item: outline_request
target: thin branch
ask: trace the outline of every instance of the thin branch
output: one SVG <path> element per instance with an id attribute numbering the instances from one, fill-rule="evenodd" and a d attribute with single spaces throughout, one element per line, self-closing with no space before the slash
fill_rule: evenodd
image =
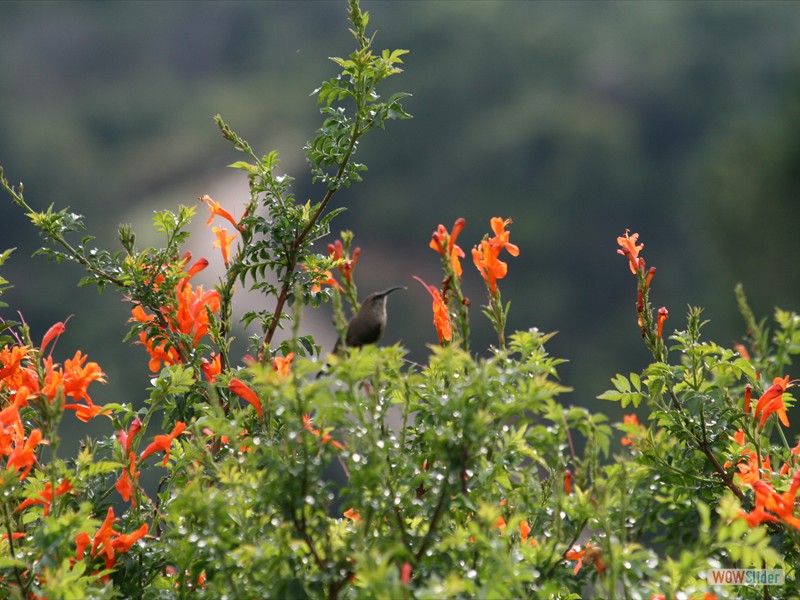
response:
<path id="1" fill-rule="evenodd" d="M 443 512 L 445 501 L 449 494 L 448 484 L 444 483 L 433 515 L 430 522 L 428 530 L 417 552 L 414 556 L 415 562 L 420 561 L 422 557 L 432 542 L 434 533 Z"/>
<path id="2" fill-rule="evenodd" d="M 702 430 L 702 438 L 698 439 L 697 434 L 693 434 L 697 443 L 697 447 L 707 458 L 714 468 L 722 483 L 736 495 L 739 500 L 743 500 L 746 496 L 739 486 L 736 485 L 731 476 L 727 474 L 724 468 L 720 463 L 709 446 L 706 436 L 705 427 Z M 765 523 L 772 533 L 779 533 L 784 530 L 778 523 L 770 522 Z M 669 393 L 682 416 L 684 416 L 683 409 L 674 391 L 670 388 Z M 688 430 L 688 423 L 685 423 Z"/>
<path id="3" fill-rule="evenodd" d="M 63 236 L 50 232 L 46 232 L 51 239 L 65 248 L 74 260 L 84 266 L 87 270 L 100 276 L 108 282 L 119 287 L 125 287 L 124 282 L 101 269 L 95 267 L 81 254 L 71 246 Z M 9 184 L 8 180 L 4 177 L 2 168 L 0 168 L 0 185 L 11 195 L 14 202 L 32 214 L 37 214 L 25 201 L 22 192 L 22 187 L 20 183 L 20 192 L 18 192 Z"/>
<path id="4" fill-rule="evenodd" d="M 292 275 L 297 267 L 298 259 L 296 252 L 301 246 L 310 232 L 316 224 L 333 196 L 341 188 L 337 187 L 328 190 L 314 213 L 305 226 L 292 243 L 292 247 L 295 252 L 289 258 L 285 277 L 277 299 L 276 305 L 270 325 L 263 341 L 259 355 L 259 360 L 263 363 L 266 359 L 268 349 L 280 322 L 284 306 L 288 298 L 292 282 Z M 336 176 L 337 180 L 342 176 L 352 156 L 357 141 L 362 133 L 361 129 L 360 117 L 357 116 L 353 128 L 353 133 L 348 147 Z"/>
<path id="5" fill-rule="evenodd" d="M 5 503 L 3 505 L 6 529 L 7 533 L 9 552 L 12 559 L 16 558 L 16 552 L 14 546 L 14 541 L 13 532 L 7 506 Z M 22 574 L 18 566 L 14 566 L 14 575 L 23 597 L 27 595 L 27 590 L 28 586 L 25 585 L 22 580 Z M 53 490 L 53 494 L 55 495 L 55 490 Z"/>
<path id="6" fill-rule="evenodd" d="M 570 551 L 577 541 L 588 522 L 588 518 L 583 520 L 579 527 L 577 527 L 575 533 L 563 552 L 561 554 L 558 560 L 552 564 L 546 572 L 542 576 L 542 580 L 547 580 L 562 561 L 566 560 L 566 554 Z"/>
<path id="7" fill-rule="evenodd" d="M 305 526 L 305 517 L 301 510 L 301 516 L 300 520 L 296 515 L 293 515 L 292 519 L 296 528 L 301 534 L 306 545 L 313 557 L 318 567 L 324 571 L 327 567 L 325 561 L 320 557 L 317 551 L 313 540 L 309 534 Z"/>
<path id="8" fill-rule="evenodd" d="M 404 544 L 408 546 L 409 541 L 402 514 L 399 505 L 394 505 L 394 513 Z M 392 498 L 396 497 L 394 489 L 392 485 L 392 480 L 394 476 L 390 461 L 387 458 L 387 462 L 389 469 L 389 476 L 386 481 L 389 492 Z"/>

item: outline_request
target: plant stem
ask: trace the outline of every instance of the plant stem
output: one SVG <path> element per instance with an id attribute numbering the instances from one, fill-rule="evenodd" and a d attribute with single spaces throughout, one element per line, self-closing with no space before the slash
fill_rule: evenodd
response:
<path id="1" fill-rule="evenodd" d="M 267 360 L 267 350 L 270 346 L 275 333 L 280 322 L 284 307 L 290 292 L 294 273 L 298 263 L 298 251 L 310 232 L 317 222 L 333 196 L 341 187 L 336 187 L 328 190 L 317 208 L 302 231 L 297 235 L 292 244 L 292 252 L 288 258 L 287 270 L 278 296 L 270 325 L 266 334 L 259 353 L 259 359 L 262 364 Z M 353 131 L 348 148 L 343 158 L 336 176 L 337 180 L 341 177 L 352 155 L 357 141 L 362 134 L 360 118 L 357 116 L 353 127 Z"/>
<path id="2" fill-rule="evenodd" d="M 449 495 L 449 489 L 447 483 L 443 483 L 440 495 L 429 525 L 428 530 L 423 541 L 414 557 L 415 562 L 419 562 L 433 540 L 433 536 L 442 514 L 446 499 Z"/>
<path id="3" fill-rule="evenodd" d="M 77 252 L 62 235 L 49 231 L 43 230 L 48 236 L 52 240 L 64 247 L 72 258 L 86 268 L 89 272 L 97 274 L 107 282 L 121 288 L 126 288 L 125 283 L 121 280 L 91 264 L 83 255 Z M 13 201 L 28 212 L 28 216 L 38 214 L 25 202 L 21 187 L 19 192 L 9 185 L 8 181 L 3 175 L 2 167 L 0 170 L 0 184 L 12 197 Z"/>
<path id="4" fill-rule="evenodd" d="M 8 540 L 9 552 L 12 559 L 15 559 L 15 554 L 13 532 L 11 525 L 11 521 L 8 512 L 8 505 L 3 501 L 3 507 L 4 519 L 6 527 Z M 27 597 L 27 588 L 22 579 L 22 574 L 18 566 L 14 566 L 14 577 L 19 586 L 22 597 Z"/>

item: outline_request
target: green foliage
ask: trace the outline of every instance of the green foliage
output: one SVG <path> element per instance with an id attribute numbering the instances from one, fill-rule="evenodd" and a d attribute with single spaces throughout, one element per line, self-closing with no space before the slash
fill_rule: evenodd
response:
<path id="1" fill-rule="evenodd" d="M 314 93 L 322 106 L 321 113 L 326 117 L 314 141 L 306 146 L 307 156 L 312 168 L 312 180 L 322 182 L 332 191 L 362 180 L 360 173 L 366 170 L 366 166 L 349 160 L 356 150 L 359 138 L 376 125 L 383 129 L 387 119 L 405 119 L 410 117 L 403 109 L 400 101 L 411 95 L 403 92 L 394 94 L 385 102 L 379 102 L 376 86 L 386 78 L 403 72 L 395 65 L 402 64 L 402 57 L 408 50 L 383 51 L 376 56 L 371 49 L 373 37 L 367 37 L 366 30 L 369 19 L 368 13 L 360 11 L 357 0 L 349 0 L 349 16 L 354 27 L 351 31 L 357 42 L 358 48 L 346 59 L 332 56 L 331 60 L 341 68 L 341 73 L 334 78 L 324 82 Z M 352 115 L 348 114 L 345 106 L 341 105 L 345 99 L 353 102 Z"/>
<path id="2" fill-rule="evenodd" d="M 733 350 L 702 339 L 701 309 L 689 306 L 686 329 L 673 332 L 668 348 L 649 302 L 650 286 L 642 265 L 637 272 L 639 321 L 645 342 L 656 360 L 640 374 L 618 375 L 611 380 L 615 388 L 598 397 L 636 407 L 643 403 L 649 408 L 651 425 L 645 429 L 634 417 L 621 426 L 635 461 L 654 484 L 657 502 L 644 512 L 641 531 L 656 534 L 656 539 L 680 557 L 667 562 L 668 589 L 673 594 L 686 587 L 700 571 L 733 564 L 745 568 L 782 568 L 787 572 L 786 588 L 776 591 L 782 595 L 796 593 L 795 574 L 800 553 L 794 507 L 797 449 L 790 449 L 780 424 L 788 425 L 782 412 L 791 404 L 789 377 L 782 377 L 797 349 L 794 345 L 796 314 L 776 311 L 777 330 L 771 338 L 763 320 L 757 324 L 741 286 L 735 292 L 747 329 L 747 339 L 753 349 L 752 358 L 745 345 Z M 696 523 L 698 527 L 672 529 L 662 526 L 667 522 Z M 758 597 L 758 588 L 738 589 L 742 597 Z M 788 489 L 785 506 L 776 504 L 780 491 Z M 714 505 L 719 518 L 711 519 Z"/>

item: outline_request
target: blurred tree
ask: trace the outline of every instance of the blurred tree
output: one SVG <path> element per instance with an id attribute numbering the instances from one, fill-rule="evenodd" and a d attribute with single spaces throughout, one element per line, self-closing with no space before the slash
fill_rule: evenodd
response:
<path id="1" fill-rule="evenodd" d="M 737 277 L 742 280 L 750 295 L 758 301 L 760 310 L 767 312 L 773 307 L 761 304 L 766 298 L 786 308 L 796 305 L 800 288 L 800 273 L 792 267 L 792 258 L 800 254 L 800 244 L 795 228 L 800 219 L 800 105 L 800 71 L 794 78 L 793 87 L 777 110 L 747 122 L 735 123 L 710 143 L 703 169 L 706 175 L 703 189 L 707 197 L 702 216 L 719 251 L 718 264 L 722 276 L 729 280 Z"/>

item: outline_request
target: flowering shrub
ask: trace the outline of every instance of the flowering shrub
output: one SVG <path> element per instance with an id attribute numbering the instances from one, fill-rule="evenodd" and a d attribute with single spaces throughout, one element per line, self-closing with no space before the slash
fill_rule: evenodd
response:
<path id="1" fill-rule="evenodd" d="M 129 340 L 141 345 L 153 379 L 145 406 L 135 408 L 128 399 L 99 405 L 88 394 L 106 379 L 101 367 L 78 351 L 61 361 L 55 346 L 67 323 L 55 324 L 37 345 L 27 324 L 4 322 L 0 331 L 0 519 L 0 592 L 5 598 L 128 597 L 654 598 L 785 597 L 796 593 L 800 516 L 795 505 L 800 482 L 799 449 L 784 434 L 791 415 L 791 357 L 800 351 L 798 316 L 778 310 L 774 333 L 755 320 L 740 289 L 738 293 L 747 328 L 746 344 L 732 350 L 701 339 L 701 310 L 690 308 L 686 329 L 667 334 L 667 308 L 652 309 L 655 268 L 646 269 L 638 234 L 627 232 L 616 240 L 636 282 L 636 321 L 653 361 L 641 374 L 617 375 L 601 398 L 648 410 L 646 423 L 633 414 L 613 426 L 604 415 L 559 404 L 558 364 L 544 348 L 551 335 L 532 329 L 507 334 L 501 287 L 521 249 L 510 241 L 512 219 L 491 218 L 488 233 L 471 248 L 475 272 L 462 266 L 466 219 L 434 229 L 430 245 L 440 256 L 444 276 L 439 287 L 418 279 L 432 299 L 434 345 L 425 364 L 408 363 L 402 346 L 350 348 L 326 357 L 310 336 L 299 334 L 302 312 L 331 299 L 340 336 L 359 307 L 356 266 L 360 250 L 346 231 L 320 255 L 312 245 L 329 234 L 334 193 L 359 180 L 366 167 L 354 160 L 360 136 L 389 120 L 406 118 L 399 93 L 382 102 L 375 86 L 399 72 L 403 50 L 375 52 L 358 0 L 349 0 L 349 14 L 357 47 L 349 57 L 332 59 L 342 71 L 316 90 L 325 120 L 307 149 L 312 178 L 328 189 L 321 201 L 299 204 L 291 193 L 290 177 L 277 173 L 277 153 L 260 156 L 218 116 L 220 131 L 247 159 L 231 165 L 247 175 L 251 193 L 242 206 L 224 206 L 206 195 L 200 199 L 215 237 L 211 258 L 194 259 L 184 249 L 196 207 L 160 212 L 153 219 L 164 240 L 161 248 L 139 249 L 130 226 L 119 227 L 119 253 L 89 248 L 91 238 L 73 240 L 83 221 L 66 210 L 37 212 L 4 177 L 1 184 L 49 242 L 41 253 L 83 265 L 88 283 L 117 289 L 131 305 Z M 476 356 L 470 349 L 470 302 L 461 289 L 466 276 L 482 278 L 488 295 L 484 311 L 497 333 L 497 345 Z M 246 356 L 235 354 L 232 333 L 237 282 L 265 294 L 274 308 L 240 315 L 242 322 L 259 326 Z M 59 455 L 58 423 L 68 409 L 83 421 L 108 418 L 109 434 L 87 441 L 74 458 Z M 728 587 L 707 579 L 712 568 L 783 568 L 784 585 Z M 212 260 L 221 261 L 225 271 L 211 291 L 191 282 Z M 140 473 L 153 468 L 163 475 L 156 490 L 140 485 Z M 292 335 L 277 344 L 274 333 L 289 322 Z"/>

